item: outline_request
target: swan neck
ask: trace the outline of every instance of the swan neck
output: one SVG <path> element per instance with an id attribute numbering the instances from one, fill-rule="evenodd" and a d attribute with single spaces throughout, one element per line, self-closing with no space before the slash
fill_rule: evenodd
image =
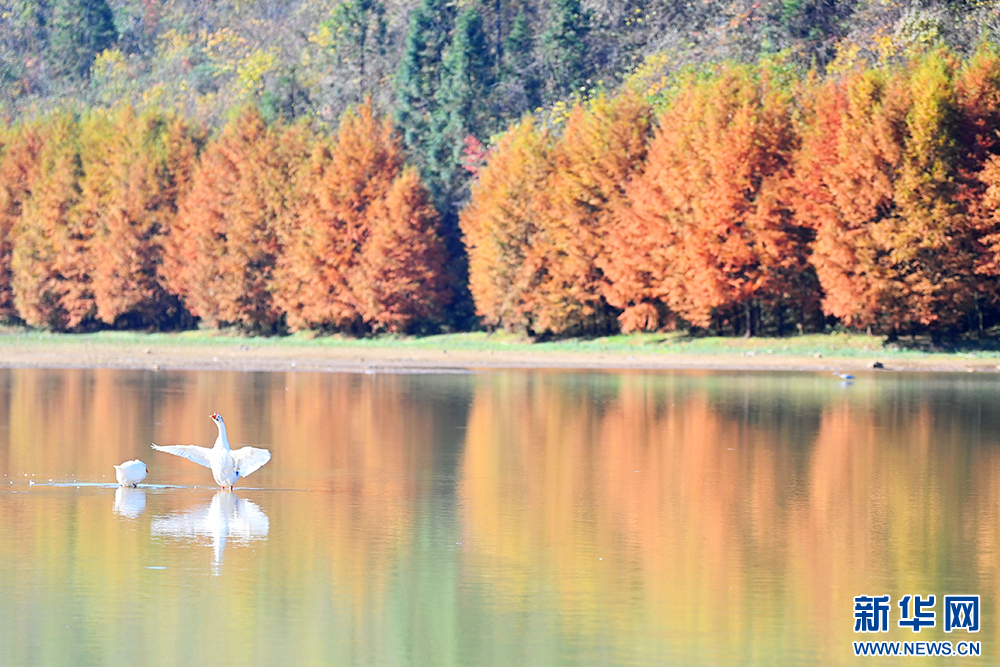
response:
<path id="1" fill-rule="evenodd" d="M 228 450 L 231 449 L 228 439 L 225 424 L 223 423 L 218 423 L 219 434 L 214 447 Z"/>

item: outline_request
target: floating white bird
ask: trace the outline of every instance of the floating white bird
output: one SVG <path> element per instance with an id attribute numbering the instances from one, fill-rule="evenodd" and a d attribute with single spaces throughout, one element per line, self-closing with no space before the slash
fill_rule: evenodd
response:
<path id="1" fill-rule="evenodd" d="M 269 450 L 251 447 L 244 447 L 232 451 L 227 435 L 226 427 L 222 417 L 216 412 L 209 416 L 219 428 L 219 434 L 212 448 L 188 445 L 159 446 L 152 444 L 152 449 L 175 455 L 211 469 L 216 483 L 223 488 L 232 489 L 238 479 L 249 475 L 269 461 L 271 455 Z"/>
<path id="2" fill-rule="evenodd" d="M 114 466 L 117 481 L 121 487 L 137 487 L 138 483 L 144 480 L 148 474 L 148 470 L 145 463 L 138 459 L 134 459 Z"/>
<path id="3" fill-rule="evenodd" d="M 839 372 L 834 370 L 833 374 L 838 377 L 844 380 L 852 380 L 856 378 L 852 374 Z"/>

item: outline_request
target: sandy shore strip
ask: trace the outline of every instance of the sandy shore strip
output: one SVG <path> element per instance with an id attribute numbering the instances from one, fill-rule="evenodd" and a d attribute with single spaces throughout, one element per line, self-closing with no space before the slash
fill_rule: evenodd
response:
<path id="1" fill-rule="evenodd" d="M 595 346 L 592 350 L 561 343 L 529 345 L 488 342 L 470 342 L 461 335 L 383 342 L 338 340 L 327 343 L 276 338 L 220 337 L 190 339 L 182 334 L 96 334 L 76 335 L 0 334 L 0 368 L 95 368 L 163 370 L 290 371 L 335 372 L 450 372 L 481 369 L 690 369 L 772 371 L 823 371 L 856 372 L 871 369 L 873 362 L 881 362 L 884 371 L 1000 372 L 1000 357 L 993 353 L 927 353 L 849 348 L 805 354 L 800 350 L 782 350 L 778 344 L 784 339 L 733 340 L 731 350 L 688 352 L 673 346 Z"/>

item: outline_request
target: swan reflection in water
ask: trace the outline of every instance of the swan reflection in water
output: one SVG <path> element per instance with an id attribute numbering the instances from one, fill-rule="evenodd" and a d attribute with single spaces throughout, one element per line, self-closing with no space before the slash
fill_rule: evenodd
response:
<path id="1" fill-rule="evenodd" d="M 198 540 L 210 537 L 213 547 L 213 575 L 219 575 L 227 542 L 231 540 L 240 543 L 266 538 L 269 531 L 269 518 L 253 501 L 239 498 L 233 491 L 219 490 L 213 497 L 210 503 L 198 506 L 188 510 L 155 517 L 151 520 L 151 533 L 156 536 Z"/>
<path id="2" fill-rule="evenodd" d="M 146 506 L 146 490 L 141 488 L 125 487 L 120 486 L 116 489 L 113 507 L 114 513 L 125 518 L 132 519 L 136 518 L 142 514 Z"/>

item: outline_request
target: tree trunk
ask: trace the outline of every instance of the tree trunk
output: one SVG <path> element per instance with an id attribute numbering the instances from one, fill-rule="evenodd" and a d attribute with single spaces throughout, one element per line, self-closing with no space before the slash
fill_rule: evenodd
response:
<path id="1" fill-rule="evenodd" d="M 980 298 L 977 292 L 975 302 L 976 306 L 977 326 L 977 338 L 982 341 L 984 328 L 983 319 L 983 314 L 982 310 L 980 306 Z"/>

